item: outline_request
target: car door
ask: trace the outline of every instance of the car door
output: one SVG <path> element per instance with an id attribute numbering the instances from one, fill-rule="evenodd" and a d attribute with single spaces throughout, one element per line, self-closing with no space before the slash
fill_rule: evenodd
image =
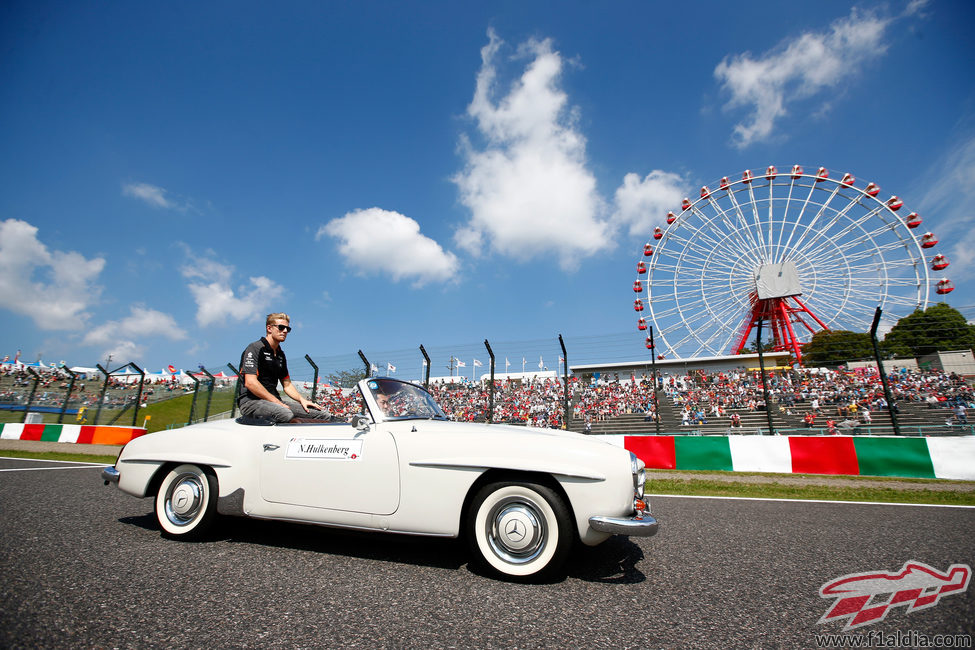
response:
<path id="1" fill-rule="evenodd" d="M 399 462 L 395 439 L 389 431 L 375 427 L 363 433 L 346 424 L 310 425 L 285 425 L 269 427 L 261 459 L 261 496 L 269 502 L 325 509 L 381 515 L 393 514 L 399 506 Z"/>

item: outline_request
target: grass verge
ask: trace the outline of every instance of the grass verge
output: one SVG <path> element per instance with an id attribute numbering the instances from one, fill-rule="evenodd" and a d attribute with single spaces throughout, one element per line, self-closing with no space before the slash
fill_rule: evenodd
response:
<path id="1" fill-rule="evenodd" d="M 199 393 L 194 405 L 192 393 L 184 394 L 151 403 L 147 407 L 138 409 L 135 426 L 142 426 L 149 415 L 148 432 L 150 433 L 172 427 L 178 427 L 186 424 L 192 408 L 194 420 L 201 419 L 206 411 L 207 394 L 205 390 Z M 99 416 L 98 424 L 105 425 L 112 423 L 117 426 L 132 426 L 133 412 L 129 410 L 120 414 L 118 410 L 106 408 L 102 410 Z M 209 411 L 210 416 L 231 410 L 233 403 L 233 394 L 231 390 L 223 390 L 217 389 L 212 396 Z M 7 411 L 0 411 L 0 423 L 21 423 L 24 417 L 23 412 Z M 44 424 L 55 424 L 58 419 L 58 413 L 43 413 Z M 63 417 L 63 424 L 79 424 L 76 416 L 68 414 Z M 93 420 L 97 411 L 92 407 L 87 412 L 88 419 L 87 424 L 96 424 Z"/>
<path id="2" fill-rule="evenodd" d="M 0 449 L 0 457 L 33 459 L 38 460 L 47 460 L 94 463 L 109 465 L 113 465 L 116 460 L 116 455 L 101 455 L 55 452 L 39 452 L 4 449 Z"/>

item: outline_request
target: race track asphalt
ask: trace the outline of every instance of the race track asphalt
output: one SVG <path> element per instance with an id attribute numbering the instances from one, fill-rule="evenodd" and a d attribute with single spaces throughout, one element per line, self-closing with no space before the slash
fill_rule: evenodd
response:
<path id="1" fill-rule="evenodd" d="M 818 596 L 821 584 L 849 573 L 898 570 L 911 559 L 944 571 L 950 564 L 975 564 L 975 509 L 665 497 L 651 499 L 661 532 L 651 539 L 613 538 L 599 547 L 576 550 L 563 577 L 545 584 L 513 584 L 469 569 L 465 547 L 457 541 L 342 532 L 319 527 L 225 518 L 213 538 L 196 544 L 162 539 L 149 499 L 139 500 L 101 484 L 98 467 L 29 460 L 0 460 L 0 471 L 0 478 L 0 648 L 183 648 L 457 647 L 520 648 L 545 647 L 665 648 L 814 647 L 816 634 L 841 632 L 842 622 L 816 623 L 833 602 Z M 885 620 L 848 634 L 975 634 L 975 589 L 941 599 L 937 606 L 907 614 L 904 607 L 892 608 Z"/>

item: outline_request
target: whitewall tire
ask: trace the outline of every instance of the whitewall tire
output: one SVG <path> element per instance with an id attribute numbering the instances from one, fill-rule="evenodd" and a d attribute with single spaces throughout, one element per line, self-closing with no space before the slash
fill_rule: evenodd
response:
<path id="1" fill-rule="evenodd" d="M 186 539 L 197 538 L 207 530 L 215 518 L 218 492 L 217 478 L 210 469 L 190 464 L 183 464 L 172 469 L 164 478 L 157 493 L 155 501 L 155 512 L 164 535 Z"/>
<path id="2" fill-rule="evenodd" d="M 467 518 L 467 536 L 470 547 L 475 556 L 490 568 L 501 574 L 514 577 L 535 577 L 557 571 L 567 558 L 574 542 L 572 519 L 564 501 L 552 488 L 533 482 L 504 481 L 489 484 L 480 489 L 473 499 Z"/>

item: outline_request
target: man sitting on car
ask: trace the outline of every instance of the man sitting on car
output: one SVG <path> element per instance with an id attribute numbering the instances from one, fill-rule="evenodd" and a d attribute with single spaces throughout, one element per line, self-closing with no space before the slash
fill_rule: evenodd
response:
<path id="1" fill-rule="evenodd" d="M 266 335 L 246 347 L 242 355 L 239 371 L 244 383 L 237 403 L 242 415 L 284 423 L 296 418 L 322 420 L 330 420 L 330 414 L 317 404 L 303 397 L 292 383 L 289 376 L 286 357 L 281 345 L 291 330 L 289 316 L 284 313 L 270 313 L 266 319 Z M 281 400 L 277 387 L 279 380 L 285 393 L 298 404 L 287 404 Z"/>

